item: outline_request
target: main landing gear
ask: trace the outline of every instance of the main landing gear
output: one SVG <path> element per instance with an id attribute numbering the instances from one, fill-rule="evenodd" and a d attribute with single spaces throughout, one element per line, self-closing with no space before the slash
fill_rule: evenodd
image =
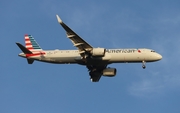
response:
<path id="1" fill-rule="evenodd" d="M 142 68 L 145 69 L 146 68 L 146 64 L 145 66 L 146 62 L 144 61 L 142 61 Z"/>

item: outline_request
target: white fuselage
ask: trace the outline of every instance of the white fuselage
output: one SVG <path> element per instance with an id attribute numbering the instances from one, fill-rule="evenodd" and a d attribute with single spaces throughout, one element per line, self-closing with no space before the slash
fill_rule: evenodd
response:
<path id="1" fill-rule="evenodd" d="M 154 51 L 150 49 L 107 49 L 104 57 L 93 57 L 89 58 L 88 62 L 85 63 L 91 64 L 106 63 L 104 64 L 119 63 L 123 63 L 130 62 L 128 63 L 138 62 L 136 63 L 144 61 L 147 62 L 153 62 L 162 59 L 162 56 Z M 83 59 L 80 55 L 78 50 L 44 50 L 42 51 L 46 54 L 40 55 L 31 55 L 27 57 L 26 54 L 23 53 L 19 54 L 19 56 L 39 61 L 51 63 L 64 64 L 68 64 L 75 63 L 84 65 L 84 63 Z M 32 53 L 38 53 L 38 51 L 34 52 Z"/>
<path id="2" fill-rule="evenodd" d="M 115 63 L 142 63 L 142 68 L 144 69 L 146 68 L 145 63 L 148 62 L 152 62 L 157 61 L 162 59 L 162 56 L 153 50 L 149 49 L 115 49 L 95 48 L 84 40 L 62 21 L 58 15 L 56 15 L 59 24 L 63 27 L 66 32 L 67 38 L 71 40 L 73 46 L 77 48 L 77 50 L 43 50 L 32 36 L 33 35 L 25 35 L 25 46 L 17 42 L 16 41 L 17 46 L 21 49 L 23 53 L 21 53 L 18 55 L 27 59 L 28 64 L 33 64 L 34 60 L 40 61 L 43 62 L 59 64 L 78 64 L 86 66 L 89 72 L 90 78 L 92 82 L 98 82 L 102 75 L 104 76 L 111 77 L 115 76 L 117 72 L 116 68 L 112 68 L 108 67 L 107 68 L 108 64 Z"/>

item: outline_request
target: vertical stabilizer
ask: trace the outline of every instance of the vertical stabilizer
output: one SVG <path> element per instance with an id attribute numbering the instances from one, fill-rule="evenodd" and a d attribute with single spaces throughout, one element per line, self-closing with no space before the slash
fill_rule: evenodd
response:
<path id="1" fill-rule="evenodd" d="M 25 46 L 28 50 L 33 51 L 41 51 L 42 49 L 36 41 L 32 36 L 33 35 L 25 35 Z"/>

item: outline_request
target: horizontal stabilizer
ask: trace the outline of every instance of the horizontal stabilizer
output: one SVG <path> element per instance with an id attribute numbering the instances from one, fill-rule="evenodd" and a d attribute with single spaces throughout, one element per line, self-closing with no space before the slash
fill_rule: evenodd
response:
<path id="1" fill-rule="evenodd" d="M 21 44 L 20 43 L 16 43 L 18 47 L 22 50 L 23 53 L 28 54 L 32 54 L 32 52 L 30 51 L 25 47 Z"/>

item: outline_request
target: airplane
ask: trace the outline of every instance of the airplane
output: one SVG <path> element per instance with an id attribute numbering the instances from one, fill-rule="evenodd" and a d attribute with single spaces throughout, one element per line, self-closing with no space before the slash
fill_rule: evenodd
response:
<path id="1" fill-rule="evenodd" d="M 69 38 L 77 49 L 77 50 L 43 50 L 32 36 L 33 35 L 25 35 L 25 46 L 19 43 L 16 43 L 18 47 L 22 50 L 23 53 L 20 53 L 19 56 L 27 59 L 28 64 L 33 64 L 34 61 L 38 61 L 57 64 L 78 64 L 86 66 L 89 72 L 91 82 L 97 82 L 100 80 L 101 76 L 109 77 L 113 77 L 115 76 L 117 72 L 116 68 L 106 67 L 110 64 L 115 63 L 142 63 L 142 68 L 145 69 L 146 67 L 146 62 L 153 62 L 158 61 L 162 59 L 162 56 L 158 53 L 151 49 L 142 48 L 138 49 L 132 48 L 134 49 L 109 49 L 97 47 L 94 47 L 85 41 L 70 28 L 64 23 L 58 15 L 56 15 L 59 24 L 63 27 L 66 32 L 67 38 Z"/>

